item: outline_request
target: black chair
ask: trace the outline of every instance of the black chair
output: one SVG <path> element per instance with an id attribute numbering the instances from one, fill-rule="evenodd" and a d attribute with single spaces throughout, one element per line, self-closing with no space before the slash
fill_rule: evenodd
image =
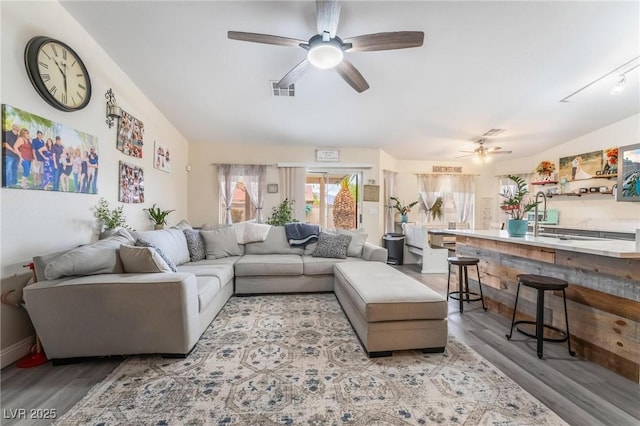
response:
<path id="1" fill-rule="evenodd" d="M 479 258 L 453 256 L 448 258 L 448 274 L 447 297 L 447 302 L 450 297 L 455 300 L 459 300 L 459 305 L 460 313 L 463 313 L 463 302 L 482 301 L 482 306 L 485 311 L 488 309 L 485 306 L 483 297 L 479 271 Z M 480 290 L 480 294 L 469 291 L 468 274 L 468 266 L 476 266 L 479 286 Z M 451 292 L 449 291 L 450 287 L 451 265 L 458 266 L 458 276 L 459 290 Z M 479 296 L 477 297 L 470 297 L 472 296 Z"/>
<path id="2" fill-rule="evenodd" d="M 537 355 L 541 360 L 543 357 L 543 341 L 560 342 L 567 341 L 569 354 L 575 357 L 575 353 L 571 348 L 565 289 L 569 286 L 567 282 L 563 280 L 545 276 L 530 274 L 522 274 L 517 276 L 518 283 L 510 333 L 506 335 L 507 339 L 511 339 L 514 326 L 516 326 L 516 330 L 525 335 L 537 339 Z M 563 295 L 566 330 L 561 330 L 556 327 L 550 325 L 544 324 L 544 305 L 545 291 L 561 291 Z M 534 321 L 515 320 L 519 293 L 521 284 L 536 289 L 537 293 L 536 320 Z M 528 324 L 536 326 L 536 330 L 535 335 L 527 332 L 517 327 L 518 324 Z M 544 337 L 544 328 L 553 330 L 560 334 L 561 338 L 556 338 Z"/>

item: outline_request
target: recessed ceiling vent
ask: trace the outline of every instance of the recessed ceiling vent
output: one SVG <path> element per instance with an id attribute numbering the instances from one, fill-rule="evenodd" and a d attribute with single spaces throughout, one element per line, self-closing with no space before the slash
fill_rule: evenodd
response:
<path id="1" fill-rule="evenodd" d="M 505 130 L 506 129 L 501 129 L 493 128 L 495 129 L 491 129 L 482 135 L 483 136 L 485 137 L 496 136 L 504 132 Z"/>
<path id="2" fill-rule="evenodd" d="M 294 97 L 295 95 L 295 84 L 292 84 L 286 88 L 279 88 L 278 85 L 278 81 L 271 81 L 271 88 L 273 96 L 280 97 Z"/>

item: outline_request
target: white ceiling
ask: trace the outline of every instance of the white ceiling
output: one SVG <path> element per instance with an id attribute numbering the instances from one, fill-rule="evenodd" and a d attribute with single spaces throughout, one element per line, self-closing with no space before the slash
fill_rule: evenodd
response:
<path id="1" fill-rule="evenodd" d="M 278 80 L 306 56 L 304 49 L 227 40 L 227 30 L 272 34 L 306 40 L 316 33 L 314 2 L 182 1 L 62 1 L 63 5 L 123 69 L 190 142 L 301 144 L 317 147 L 379 147 L 399 159 L 430 160 L 455 160 L 462 150 L 474 149 L 473 141 L 492 128 L 507 129 L 487 144 L 513 150 L 512 156 L 499 156 L 500 160 L 531 155 L 640 112 L 639 68 L 627 73 L 627 88 L 620 97 L 607 94 L 618 78 L 616 72 L 573 97 L 569 103 L 559 103 L 562 98 L 640 54 L 640 1 L 539 2 L 375 1 L 343 2 L 338 34 L 341 38 L 378 32 L 405 30 L 425 31 L 423 47 L 393 51 L 345 53 L 372 87 L 359 95 L 333 71 L 311 70 L 296 83 L 296 98 L 272 97 L 269 80 Z"/>

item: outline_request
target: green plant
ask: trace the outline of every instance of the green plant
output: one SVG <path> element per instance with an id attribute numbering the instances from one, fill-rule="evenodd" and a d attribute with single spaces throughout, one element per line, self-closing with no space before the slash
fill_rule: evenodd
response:
<path id="1" fill-rule="evenodd" d="M 167 225 L 166 218 L 169 214 L 176 210 L 161 210 L 158 206 L 157 208 L 155 202 L 152 207 L 143 209 L 145 211 L 147 211 L 150 219 L 157 225 Z"/>
<path id="2" fill-rule="evenodd" d="M 526 180 L 518 176 L 508 175 L 507 178 L 515 184 L 506 186 L 503 192 L 498 195 L 504 198 L 500 208 L 513 219 L 523 220 L 526 214 L 526 213 L 534 209 L 537 204 L 535 201 L 531 201 L 528 196 L 529 192 L 527 188 Z"/>
<path id="3" fill-rule="evenodd" d="M 407 205 L 403 206 L 397 197 L 390 197 L 390 199 L 394 201 L 396 205 L 392 206 L 402 215 L 405 215 L 411 211 L 409 210 L 419 202 L 415 201 Z"/>
<path id="4" fill-rule="evenodd" d="M 430 212 L 433 220 L 442 218 L 443 214 L 442 210 L 443 204 L 444 202 L 442 197 L 437 197 L 437 198 L 434 203 L 430 209 L 427 209 L 427 212 Z"/>
<path id="5" fill-rule="evenodd" d="M 293 214 L 291 205 L 292 203 L 286 197 L 277 207 L 273 207 L 271 216 L 266 220 L 266 223 L 272 225 L 277 226 L 281 226 L 287 223 L 293 222 L 297 222 L 297 220 L 293 218 Z"/>
<path id="6" fill-rule="evenodd" d="M 96 206 L 92 207 L 94 214 L 94 216 L 102 226 L 107 229 L 112 229 L 120 227 L 133 231 L 133 229 L 126 224 L 126 218 L 123 211 L 123 205 L 111 210 L 108 202 L 105 198 L 101 198 Z"/>

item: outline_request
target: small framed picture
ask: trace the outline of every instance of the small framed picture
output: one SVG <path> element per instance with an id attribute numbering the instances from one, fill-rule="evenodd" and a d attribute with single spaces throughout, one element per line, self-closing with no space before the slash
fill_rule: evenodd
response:
<path id="1" fill-rule="evenodd" d="M 367 201 L 378 202 L 379 200 L 379 193 L 380 193 L 379 189 L 379 185 L 364 185 L 364 194 L 363 201 Z"/>
<path id="2" fill-rule="evenodd" d="M 267 187 L 267 192 L 270 193 L 278 193 L 278 184 L 268 184 Z"/>

